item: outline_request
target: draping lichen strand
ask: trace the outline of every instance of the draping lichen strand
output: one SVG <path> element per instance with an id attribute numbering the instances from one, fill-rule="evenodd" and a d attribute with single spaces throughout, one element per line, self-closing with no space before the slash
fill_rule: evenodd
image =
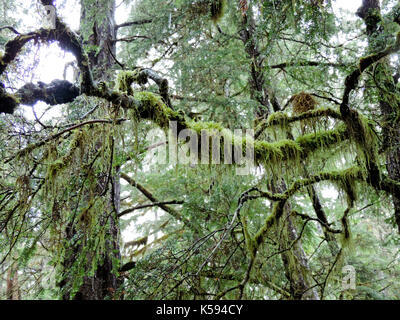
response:
<path id="1" fill-rule="evenodd" d="M 57 177 L 61 174 L 62 170 L 71 164 L 74 159 L 75 152 L 78 148 L 83 146 L 83 139 L 84 135 L 82 130 L 77 130 L 74 135 L 68 147 L 68 150 L 65 155 L 57 159 L 50 164 L 48 168 L 46 178 L 48 188 L 49 187 L 52 189 L 53 193 L 56 192 L 55 186 Z"/>
<path id="2" fill-rule="evenodd" d="M 364 172 L 362 168 L 356 166 L 344 170 L 338 171 L 323 172 L 305 179 L 297 180 L 290 185 L 285 192 L 281 193 L 261 192 L 260 193 L 259 197 L 264 197 L 275 202 L 274 203 L 272 209 L 271 214 L 266 217 L 263 224 L 253 236 L 250 235 L 246 221 L 245 216 L 241 214 L 241 220 L 244 231 L 247 249 L 251 257 L 255 258 L 259 247 L 263 244 L 266 236 L 280 220 L 284 213 L 285 204 L 293 195 L 308 186 L 324 181 L 328 181 L 337 185 L 339 189 L 346 193 L 348 202 L 348 206 L 341 220 L 343 227 L 343 246 L 348 246 L 350 239 L 350 231 L 347 217 L 357 198 L 356 189 L 356 182 L 359 181 L 359 182 L 363 181 Z"/>

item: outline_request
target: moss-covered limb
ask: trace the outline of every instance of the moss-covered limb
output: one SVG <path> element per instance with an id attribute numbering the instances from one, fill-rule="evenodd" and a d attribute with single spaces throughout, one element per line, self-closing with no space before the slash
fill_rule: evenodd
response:
<path id="1" fill-rule="evenodd" d="M 80 37 L 65 25 L 57 16 L 56 21 L 56 29 L 40 29 L 36 31 L 25 34 L 18 35 L 13 39 L 7 42 L 5 46 L 5 53 L 0 59 L 0 75 L 2 75 L 10 63 L 12 63 L 27 43 L 33 40 L 38 41 L 50 42 L 57 41 L 61 48 L 72 53 L 75 57 L 82 76 L 81 91 L 89 94 L 95 91 L 92 75 L 89 65 L 89 59 L 82 46 Z"/>
<path id="2" fill-rule="evenodd" d="M 231 140 L 234 147 L 238 147 L 242 144 L 242 149 L 246 148 L 247 143 L 252 144 L 254 148 L 254 158 L 256 163 L 260 164 L 260 163 L 281 167 L 283 162 L 288 161 L 296 161 L 305 158 L 317 150 L 324 148 L 328 148 L 331 146 L 346 140 L 349 137 L 345 125 L 339 126 L 335 129 L 301 136 L 294 140 L 285 139 L 277 142 L 270 142 L 258 140 L 255 141 L 251 138 L 243 138 L 241 139 L 226 132 L 226 130 L 220 124 L 211 122 L 191 122 L 187 123 L 182 123 L 182 125 L 194 130 L 199 133 L 203 130 L 210 130 L 218 133 L 225 139 Z"/>
<path id="3" fill-rule="evenodd" d="M 344 232 L 344 240 L 349 239 L 350 233 L 347 218 L 348 213 L 354 204 L 355 196 L 352 187 L 357 180 L 363 181 L 364 175 L 360 167 L 354 167 L 345 170 L 339 171 L 326 172 L 315 175 L 308 178 L 296 181 L 283 193 L 274 193 L 258 191 L 258 195 L 251 197 L 251 199 L 262 197 L 275 201 L 272 212 L 265 220 L 262 226 L 252 238 L 249 236 L 247 247 L 252 258 L 255 257 L 259 247 L 264 241 L 267 234 L 271 229 L 280 219 L 283 216 L 285 207 L 287 200 L 302 188 L 309 186 L 322 181 L 331 181 L 340 185 L 348 195 L 348 202 L 349 206 L 341 220 Z M 323 225 L 332 232 L 337 233 L 339 232 L 337 230 L 331 229 L 329 225 L 325 224 Z M 307 216 L 306 216 L 307 219 L 313 219 Z"/>
<path id="4" fill-rule="evenodd" d="M 121 178 L 122 178 L 126 181 L 133 187 L 137 188 L 141 193 L 153 203 L 158 203 L 158 207 L 162 209 L 173 217 L 179 221 L 183 223 L 192 230 L 196 232 L 200 231 L 198 226 L 194 224 L 186 218 L 185 217 L 181 215 L 181 213 L 169 206 L 161 202 L 155 198 L 151 192 L 150 192 L 144 187 L 126 174 L 125 173 L 121 173 Z"/>
<path id="5" fill-rule="evenodd" d="M 288 126 L 291 123 L 301 121 L 308 119 L 325 117 L 329 117 L 335 119 L 342 119 L 341 114 L 337 111 L 331 108 L 319 108 L 314 110 L 308 111 L 297 115 L 291 116 L 283 112 L 276 112 L 272 113 L 269 117 L 258 124 L 255 130 L 255 138 L 257 139 L 265 129 L 275 126 L 284 127 Z"/>
<path id="6" fill-rule="evenodd" d="M 263 141 L 256 140 L 254 143 L 255 155 L 255 160 L 259 163 L 280 164 L 284 161 L 294 161 L 306 158 L 308 156 L 317 150 L 328 147 L 346 140 L 349 136 L 345 127 L 340 125 L 337 129 L 331 130 L 321 132 L 303 135 L 294 140 L 287 139 L 272 143 Z"/>
<path id="7" fill-rule="evenodd" d="M 158 95 L 153 94 L 149 92 L 136 92 L 133 96 L 133 101 L 134 107 L 139 119 L 146 119 L 151 120 L 161 127 L 165 129 L 169 127 L 169 121 L 176 121 L 177 125 L 178 133 L 180 130 L 190 128 L 184 118 L 184 115 L 181 113 L 173 110 L 166 105 Z"/>
<path id="8" fill-rule="evenodd" d="M 141 85 L 147 83 L 148 80 L 146 75 L 142 74 L 141 73 L 139 69 L 136 69 L 132 71 L 122 71 L 118 74 L 116 82 L 116 90 L 117 90 L 122 93 L 125 93 L 129 95 L 133 95 L 133 90 L 131 86 L 133 83 L 137 83 Z"/>
<path id="9" fill-rule="evenodd" d="M 247 143 L 254 144 L 255 160 L 258 163 L 265 163 L 281 165 L 282 161 L 287 161 L 293 159 L 304 158 L 316 150 L 338 143 L 347 139 L 348 135 L 344 126 L 340 126 L 336 129 L 302 136 L 298 138 L 294 141 L 288 140 L 272 143 L 244 138 L 242 139 L 223 133 L 226 131 L 219 123 L 210 123 L 186 121 L 182 113 L 173 110 L 164 104 L 160 96 L 149 92 L 135 92 L 133 96 L 123 93 L 115 91 L 110 91 L 105 87 L 100 90 L 96 90 L 93 95 L 103 98 L 120 107 L 134 110 L 137 119 L 150 120 L 164 129 L 168 129 L 170 121 L 176 121 L 178 133 L 184 129 L 192 129 L 199 133 L 204 129 L 208 130 L 212 129 L 222 135 L 226 139 L 231 139 L 234 146 L 240 146 L 245 148 Z M 64 82 L 56 82 L 61 85 L 61 89 L 54 84 L 48 88 L 53 88 L 55 93 L 52 97 L 60 93 L 56 90 L 71 90 L 75 92 L 77 91 Z M 30 91 L 26 87 L 21 91 L 21 96 L 30 103 L 29 96 Z M 40 89 L 36 86 L 30 86 L 37 97 L 42 95 L 42 91 L 35 92 Z M 38 144 L 43 145 L 43 141 Z"/>
<path id="10" fill-rule="evenodd" d="M 138 118 L 147 119 L 151 120 L 163 128 L 168 128 L 169 121 L 177 121 L 178 132 L 183 129 L 191 129 L 198 133 L 205 129 L 218 134 L 225 139 L 232 141 L 233 146 L 240 146 L 244 149 L 247 143 L 253 144 L 255 160 L 258 163 L 265 163 L 281 165 L 283 161 L 304 158 L 313 152 L 319 149 L 330 146 L 348 139 L 348 134 L 345 126 L 340 126 L 335 129 L 307 135 L 301 136 L 294 141 L 290 140 L 284 140 L 272 143 L 258 140 L 254 141 L 250 138 L 246 138 L 240 139 L 227 133 L 225 128 L 220 124 L 212 122 L 200 122 L 186 121 L 181 113 L 174 111 L 166 106 L 157 95 L 147 92 L 139 92 L 134 94 L 133 98 L 114 93 L 114 100 L 116 104 L 120 100 L 122 104 L 131 105 L 131 108 L 135 108 Z"/>
<path id="11" fill-rule="evenodd" d="M 340 107 L 340 111 L 343 118 L 348 118 L 350 113 L 349 100 L 351 92 L 355 89 L 358 84 L 361 75 L 368 67 L 377 62 L 381 59 L 400 50 L 400 31 L 397 35 L 396 40 L 394 44 L 381 51 L 362 58 L 359 61 L 359 68 L 355 70 L 346 77 L 345 83 L 345 87 Z"/>
<path id="12" fill-rule="evenodd" d="M 54 105 L 72 102 L 77 97 L 80 95 L 80 88 L 65 80 L 53 80 L 51 83 L 47 84 L 40 82 L 38 84 L 28 83 L 24 85 L 13 94 L 9 94 L 5 91 L 4 87 L 0 82 L 0 112 L 12 114 L 19 104 L 32 105 L 39 101 L 42 101 L 50 105 Z"/>
<path id="13" fill-rule="evenodd" d="M 291 297 L 290 296 L 290 293 L 283 288 L 276 284 L 270 280 L 264 280 L 266 279 L 261 280 L 258 278 L 253 277 L 249 281 L 249 283 L 253 284 L 266 286 L 266 287 L 287 298 Z M 200 276 L 212 279 L 220 279 L 230 281 L 242 281 L 241 277 L 238 275 L 230 273 L 229 275 L 228 273 L 224 274 L 216 273 L 211 270 L 205 270 L 200 273 Z"/>
<path id="14" fill-rule="evenodd" d="M 172 104 L 169 95 L 169 89 L 168 80 L 159 75 L 158 73 L 151 69 L 145 68 L 136 68 L 135 70 L 129 71 L 122 71 L 118 74 L 117 81 L 117 85 L 116 89 L 127 94 L 132 95 L 133 91 L 131 86 L 134 82 L 142 85 L 147 83 L 149 79 L 153 80 L 159 88 L 159 92 L 165 104 L 170 108 L 172 108 Z"/>
<path id="15" fill-rule="evenodd" d="M 330 181 L 338 183 L 345 183 L 346 185 L 350 184 L 350 185 L 354 184 L 354 181 L 359 181 L 364 179 L 364 175 L 363 170 L 359 167 L 354 167 L 340 171 L 325 172 L 315 175 L 313 175 L 308 178 L 300 180 L 293 182 L 287 190 L 283 194 L 284 198 L 287 199 L 295 194 L 296 192 L 305 187 L 322 181 Z"/>
<path id="16" fill-rule="evenodd" d="M 251 255 L 256 255 L 258 248 L 264 241 L 266 234 L 271 228 L 283 215 L 285 205 L 288 199 L 301 189 L 310 185 L 323 181 L 331 181 L 342 185 L 354 184 L 354 181 L 363 180 L 363 173 L 361 169 L 357 167 L 353 167 L 342 171 L 334 171 L 321 173 L 317 175 L 311 176 L 308 178 L 296 181 L 283 193 L 274 193 L 258 191 L 258 195 L 252 197 L 252 199 L 257 198 L 264 197 L 270 200 L 275 201 L 271 215 L 268 216 L 264 222 L 262 227 L 258 230 L 254 237 L 249 242 L 248 247 Z"/>
<path id="17" fill-rule="evenodd" d="M 264 241 L 267 234 L 275 224 L 282 216 L 284 212 L 284 208 L 287 200 L 286 199 L 284 200 L 278 201 L 274 203 L 272 213 L 265 220 L 263 224 L 260 228 L 255 235 L 253 239 L 254 251 L 258 250 L 258 248 Z"/>
<path id="18" fill-rule="evenodd" d="M 90 125 L 98 123 L 109 124 L 121 123 L 126 119 L 118 119 L 117 121 L 113 120 L 105 119 L 93 119 L 73 125 L 57 133 L 39 141 L 35 143 L 30 144 L 24 148 L 20 150 L 15 154 L 9 158 L 7 158 L 3 163 L 7 163 L 16 158 L 20 158 L 26 156 L 34 150 L 44 145 L 48 142 L 56 139 L 67 133 L 86 125 Z"/>
<path id="19" fill-rule="evenodd" d="M 361 74 L 370 66 L 385 57 L 400 50 L 400 31 L 397 35 L 396 40 L 394 44 L 379 52 L 360 59 L 359 67 L 346 77 L 345 83 L 345 87 L 340 108 L 340 112 L 351 136 L 358 146 L 361 156 L 365 162 L 369 181 L 375 188 L 380 189 L 381 175 L 376 157 L 376 145 L 371 144 L 370 128 L 366 124 L 361 115 L 355 110 L 350 108 L 349 102 L 351 93 L 358 85 Z"/>
<path id="20" fill-rule="evenodd" d="M 343 63 L 323 62 L 316 61 L 300 60 L 301 61 L 286 62 L 269 66 L 269 68 L 274 69 L 284 69 L 288 67 L 314 67 L 312 66 L 321 67 L 344 67 L 349 66 Z"/>
<path id="21" fill-rule="evenodd" d="M 160 95 L 165 103 L 168 107 L 172 108 L 172 105 L 169 94 L 169 87 L 168 80 L 159 75 L 158 73 L 151 69 L 146 68 L 141 70 L 141 74 L 142 74 L 146 75 L 149 79 L 153 80 L 157 85 L 158 86 Z"/>
<path id="22" fill-rule="evenodd" d="M 16 92 L 15 96 L 17 96 L 21 104 L 30 105 L 34 105 L 38 101 L 42 101 L 50 105 L 54 105 L 72 102 L 77 97 L 80 95 L 80 91 L 78 87 L 65 80 L 54 80 L 50 83 L 46 84 L 39 82 L 38 84 L 28 83 L 23 86 Z"/>

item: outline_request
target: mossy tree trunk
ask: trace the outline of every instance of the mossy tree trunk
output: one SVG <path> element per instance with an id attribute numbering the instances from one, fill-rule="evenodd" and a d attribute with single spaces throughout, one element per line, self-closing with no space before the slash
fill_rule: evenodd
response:
<path id="1" fill-rule="evenodd" d="M 277 225 L 276 236 L 282 252 L 281 257 L 285 270 L 285 275 L 289 282 L 290 288 L 291 299 L 300 300 L 320 300 L 317 290 L 312 286 L 312 280 L 311 271 L 308 264 L 308 260 L 303 248 L 301 240 L 299 237 L 295 224 L 291 215 L 292 210 L 289 202 L 285 205 L 283 215 L 280 223 Z M 278 185 L 272 186 L 273 192 L 284 192 L 287 188 L 283 181 Z"/>
<path id="2" fill-rule="evenodd" d="M 400 92 L 396 84 L 399 78 L 389 64 L 388 58 L 384 58 L 379 61 L 375 67 L 374 76 L 380 94 L 379 106 L 381 114 L 383 134 L 384 139 L 383 146 L 386 151 L 386 167 L 389 177 L 394 180 L 400 182 L 400 123 L 399 119 L 400 113 Z M 381 16 L 379 0 L 363 0 L 362 5 L 357 11 L 357 15 L 364 20 L 366 27 L 368 42 L 368 48 L 369 54 L 377 52 L 381 50 L 387 46 L 387 38 L 385 35 L 384 25 Z M 400 198 L 393 195 L 394 217 L 400 233 Z M 395 16 L 395 20 L 398 24 L 399 19 Z"/>
<path id="3" fill-rule="evenodd" d="M 6 298 L 9 300 L 20 300 L 20 290 L 18 278 L 18 269 L 15 263 L 9 267 L 9 269 L 7 275 L 7 279 L 6 284 L 7 282 L 6 294 Z"/>
<path id="4" fill-rule="evenodd" d="M 121 282 L 115 271 L 120 260 L 119 236 L 120 234 L 118 218 L 118 213 L 120 205 L 120 193 L 119 168 L 116 168 L 115 173 L 110 177 L 107 166 L 103 171 L 97 174 L 98 178 L 94 190 L 85 190 L 89 194 L 83 195 L 83 201 L 89 202 L 94 193 L 98 197 L 108 197 L 105 207 L 102 211 L 96 212 L 99 223 L 105 230 L 105 242 L 102 252 L 92 252 L 84 253 L 85 246 L 80 243 L 70 246 L 66 252 L 63 263 L 63 274 L 66 275 L 61 284 L 64 299 L 89 300 L 101 300 L 115 297 L 120 286 Z M 102 0 L 94 1 L 81 0 L 81 17 L 80 32 L 83 37 L 83 42 L 87 49 L 94 81 L 110 81 L 113 76 L 112 67 L 114 63 L 112 55 L 116 54 L 115 44 L 110 40 L 115 39 L 115 0 Z M 78 290 L 72 290 L 73 286 L 70 282 L 74 281 L 74 275 L 69 273 L 68 270 L 82 254 L 89 255 L 88 265 L 95 255 L 99 255 L 94 275 L 84 275 L 82 282 Z M 82 233 L 81 227 L 76 225 L 76 221 L 71 221 L 66 230 L 67 239 L 72 240 Z M 98 152 L 105 140 L 100 137 L 93 137 L 96 141 L 93 152 Z M 83 269 L 90 270 L 89 265 Z M 123 297 L 118 295 L 119 299 Z"/>
<path id="5" fill-rule="evenodd" d="M 255 113 L 256 119 L 256 123 L 263 119 L 267 119 L 270 113 L 280 111 L 281 107 L 274 95 L 272 91 L 267 85 L 264 72 L 265 68 L 265 59 L 260 52 L 258 40 L 255 34 L 255 20 L 250 10 L 243 14 L 241 24 L 242 29 L 239 31 L 239 35 L 245 47 L 245 51 L 251 61 L 249 82 L 251 93 L 251 97 L 260 104 Z M 319 300 L 318 292 L 312 287 L 310 271 L 305 253 L 302 247 L 301 241 L 296 241 L 292 247 L 281 254 L 286 276 L 290 284 L 290 290 L 293 299 L 310 299 Z M 292 244 L 297 238 L 297 232 L 290 216 L 291 209 L 289 204 L 286 204 L 284 211 L 285 222 L 282 227 L 285 230 L 279 235 L 282 247 L 286 248 Z M 284 192 L 286 189 L 286 184 L 282 181 L 275 181 L 276 186 L 274 192 Z"/>

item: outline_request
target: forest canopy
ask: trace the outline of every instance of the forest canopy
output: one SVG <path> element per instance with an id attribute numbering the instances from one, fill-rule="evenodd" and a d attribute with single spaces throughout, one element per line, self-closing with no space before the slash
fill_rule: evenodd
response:
<path id="1" fill-rule="evenodd" d="M 371 300 L 400 299 L 400 4 L 393 0 L 362 0 L 354 12 L 341 8 L 336 0 L 73 0 L 36 0 L 28 2 L 0 0 L 0 277 L 0 299 L 151 300 L 245 299 L 250 300 Z"/>

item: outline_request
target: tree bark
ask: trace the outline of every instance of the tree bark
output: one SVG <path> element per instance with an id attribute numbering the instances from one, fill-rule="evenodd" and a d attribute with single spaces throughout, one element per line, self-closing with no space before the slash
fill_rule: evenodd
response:
<path id="1" fill-rule="evenodd" d="M 386 160 L 386 168 L 388 172 L 388 176 L 395 181 L 400 182 L 400 123 L 398 120 L 398 114 L 399 104 L 398 99 L 391 100 L 385 92 L 381 92 L 379 104 L 382 120 L 384 144 L 384 149 L 387 149 Z M 381 23 L 382 21 L 379 0 L 363 0 L 362 5 L 357 11 L 357 15 L 364 20 L 366 27 L 369 49 L 369 53 L 377 52 L 383 49 L 387 46 L 387 42 L 386 38 L 382 36 L 385 30 Z M 400 93 L 395 83 L 395 75 L 386 58 L 378 62 L 375 68 L 377 76 L 382 76 L 383 81 L 379 83 L 383 90 L 398 97 Z M 393 194 L 394 217 L 400 234 L 400 198 Z M 399 22 L 395 19 L 398 24 Z"/>
<path id="2" fill-rule="evenodd" d="M 312 279 L 307 257 L 303 249 L 301 239 L 298 239 L 299 236 L 291 216 L 291 206 L 287 202 L 284 208 L 284 213 L 281 219 L 282 223 L 278 224 L 277 235 L 282 252 L 281 257 L 285 270 L 285 275 L 289 282 L 291 299 L 300 300 L 320 300 L 317 290 L 312 285 Z M 285 183 L 282 180 L 281 183 L 271 188 L 273 192 L 283 193 L 287 188 Z"/>
<path id="3" fill-rule="evenodd" d="M 69 275 L 63 279 L 60 285 L 63 289 L 63 299 L 88 300 L 102 300 L 108 298 L 114 298 L 117 291 L 121 285 L 121 281 L 115 271 L 119 267 L 114 265 L 121 259 L 119 244 L 119 238 L 120 232 L 119 228 L 118 215 L 120 204 L 120 194 L 119 167 L 109 181 L 107 172 L 100 174 L 99 177 L 105 177 L 98 180 L 97 190 L 91 190 L 95 193 L 108 188 L 112 192 L 106 192 L 106 194 L 101 196 L 109 197 L 108 205 L 103 211 L 98 213 L 100 223 L 107 231 L 107 236 L 104 250 L 101 256 L 102 262 L 97 264 L 94 276 L 85 275 L 82 284 L 76 293 L 72 293 L 70 283 L 74 275 Z M 84 45 L 90 48 L 97 47 L 98 50 L 89 49 L 89 59 L 94 82 L 106 81 L 110 81 L 113 76 L 112 67 L 114 63 L 112 55 L 116 54 L 115 44 L 111 40 L 115 38 L 115 1 L 111 0 L 99 0 L 94 4 L 89 4 L 85 1 L 81 1 L 81 34 L 87 31 L 87 27 L 90 26 L 91 33 L 88 39 L 84 41 Z M 84 244 L 80 244 L 71 246 L 66 254 L 63 265 L 64 269 L 64 275 L 68 274 L 68 270 L 82 252 L 84 248 Z M 73 222 L 66 229 L 66 237 L 72 241 L 79 231 Z M 96 15 L 105 15 L 101 23 L 97 22 Z M 98 151 L 102 143 L 99 138 L 99 142 L 95 145 Z M 92 252 L 88 254 L 93 257 L 96 252 Z M 90 195 L 84 197 L 88 199 Z M 116 297 L 120 299 L 121 295 Z M 113 214 L 109 213 L 112 210 Z"/>

